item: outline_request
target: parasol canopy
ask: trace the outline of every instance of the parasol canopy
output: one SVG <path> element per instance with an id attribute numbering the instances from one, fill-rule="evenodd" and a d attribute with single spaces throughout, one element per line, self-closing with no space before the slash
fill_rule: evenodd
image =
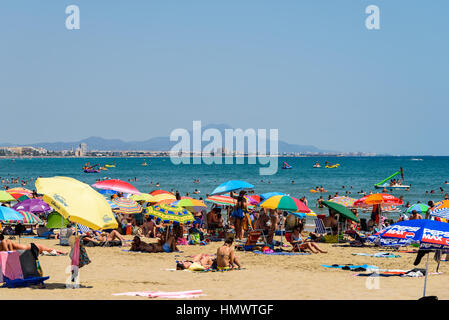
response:
<path id="1" fill-rule="evenodd" d="M 146 212 L 148 216 L 156 220 L 157 223 L 161 223 L 159 222 L 170 224 L 176 223 L 181 224 L 188 224 L 194 222 L 194 216 L 187 210 L 181 207 L 169 205 L 161 204 L 163 205 L 157 205 L 147 208 Z"/>
<path id="2" fill-rule="evenodd" d="M 48 212 L 52 211 L 52 208 L 46 203 L 42 200 L 38 199 L 35 199 L 31 198 L 33 199 L 28 199 L 16 204 L 12 208 L 16 210 L 17 211 L 25 211 L 33 213 L 41 213 Z"/>
<path id="3" fill-rule="evenodd" d="M 340 214 L 344 217 L 351 220 L 356 222 L 360 222 L 359 218 L 356 217 L 353 212 L 343 205 L 341 204 L 330 201 L 323 201 L 322 203 L 327 207 L 330 209 L 334 210 Z"/>
<path id="4" fill-rule="evenodd" d="M 118 225 L 114 217 L 111 209 L 109 205 L 102 195 L 97 192 L 88 185 L 70 177 L 53 177 L 51 178 L 38 178 L 35 183 L 37 189 L 39 193 L 44 194 L 43 200 L 50 205 L 53 209 L 61 214 L 64 218 L 68 218 L 72 222 L 82 224 L 94 230 L 109 229 L 116 229 Z"/>
<path id="5" fill-rule="evenodd" d="M 289 196 L 277 195 L 269 198 L 261 203 L 260 207 L 268 209 L 274 209 L 286 211 L 298 212 L 302 212 L 307 213 L 311 211 L 303 202 L 296 198 Z"/>
<path id="6" fill-rule="evenodd" d="M 111 198 L 111 202 L 115 204 L 118 208 L 115 208 L 114 211 L 124 214 L 134 214 L 141 213 L 143 209 L 142 206 L 135 201 L 131 199 L 116 197 L 112 199 Z"/>
<path id="7" fill-rule="evenodd" d="M 108 190 L 112 190 L 124 193 L 136 194 L 140 194 L 140 193 L 134 186 L 127 182 L 123 181 L 119 179 L 109 179 L 111 180 L 106 180 L 100 181 L 92 185 L 94 187 L 100 189 Z"/>
<path id="8" fill-rule="evenodd" d="M 211 194 L 212 195 L 222 194 L 234 191 L 252 189 L 255 187 L 253 185 L 247 182 L 239 180 L 231 180 L 221 184 L 217 187 L 214 190 Z"/>

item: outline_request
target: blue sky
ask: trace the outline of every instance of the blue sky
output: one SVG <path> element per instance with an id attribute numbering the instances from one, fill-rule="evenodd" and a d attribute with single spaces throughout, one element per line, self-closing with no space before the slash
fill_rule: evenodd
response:
<path id="1" fill-rule="evenodd" d="M 242 128 L 278 128 L 281 139 L 290 143 L 311 144 L 323 149 L 401 154 L 448 154 L 447 121 L 449 114 L 449 18 L 449 2 L 445 0 L 422 1 L 334 0 L 219 0 L 71 1 L 54 0 L 38 1 L 5 0 L 0 3 L 1 68 L 0 77 L 0 105 L 3 112 L 1 142 L 20 143 L 78 140 L 92 135 L 127 140 L 145 140 L 151 137 L 167 135 L 175 128 L 191 128 L 193 119 L 205 123 L 223 123 Z M 81 29 L 69 31 L 65 27 L 65 7 L 72 4 L 80 6 Z M 365 8 L 372 4 L 379 5 L 381 30 L 365 29 Z"/>

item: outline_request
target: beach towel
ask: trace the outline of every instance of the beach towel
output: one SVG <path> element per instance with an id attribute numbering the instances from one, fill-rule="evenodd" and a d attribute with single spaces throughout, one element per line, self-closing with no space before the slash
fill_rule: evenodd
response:
<path id="1" fill-rule="evenodd" d="M 21 287 L 27 287 L 31 285 L 43 285 L 45 281 L 49 279 L 48 275 L 47 277 L 36 277 L 24 279 L 20 279 L 10 280 L 6 278 L 5 279 L 5 283 L 2 287 L 14 288 Z"/>
<path id="2" fill-rule="evenodd" d="M 49 256 L 64 256 L 68 254 L 66 253 L 57 253 L 56 250 L 54 250 L 50 252 L 44 251 L 40 254 L 42 255 Z"/>
<path id="3" fill-rule="evenodd" d="M 20 261 L 20 253 L 17 251 L 11 251 L 7 252 L 3 250 L 0 254 L 0 265 L 1 269 L 0 278 L 1 282 L 4 282 L 7 277 L 9 280 L 22 279 L 24 278 Z"/>
<path id="4" fill-rule="evenodd" d="M 364 264 L 365 265 L 350 265 L 352 264 L 342 265 L 335 264 L 333 265 L 322 265 L 323 267 L 330 268 L 338 268 L 343 270 L 360 271 L 365 271 L 374 269 L 378 269 L 378 267 L 376 266 Z"/>
<path id="5" fill-rule="evenodd" d="M 203 296 L 205 295 L 202 290 L 191 290 L 189 291 L 170 292 L 158 291 L 153 291 L 135 292 L 117 293 L 112 295 L 118 296 L 122 295 L 129 296 L 142 296 L 152 298 L 192 298 L 196 297 Z"/>
<path id="6" fill-rule="evenodd" d="M 352 255 L 366 256 L 375 257 L 392 258 L 396 258 L 400 257 L 400 255 L 396 255 L 392 253 L 386 252 L 381 252 L 373 254 L 365 253 L 352 253 Z"/>
<path id="7" fill-rule="evenodd" d="M 387 270 L 389 269 L 382 270 L 378 270 L 378 272 L 365 273 L 355 274 L 355 276 L 363 276 L 367 277 L 374 276 L 389 277 L 393 276 L 408 277 L 424 277 L 426 273 L 426 269 L 413 268 L 415 269 L 409 270 Z M 432 273 L 428 273 L 431 275 L 435 275 L 442 274 L 442 272 L 436 272 Z"/>
<path id="8" fill-rule="evenodd" d="M 265 252 L 254 250 L 256 251 L 251 251 L 256 254 L 273 255 L 285 255 L 289 256 L 298 255 L 311 255 L 311 253 L 295 252 Z"/>

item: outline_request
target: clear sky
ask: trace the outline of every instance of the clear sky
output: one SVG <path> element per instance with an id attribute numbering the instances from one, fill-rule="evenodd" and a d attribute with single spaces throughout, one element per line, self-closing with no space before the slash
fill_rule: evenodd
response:
<path id="1" fill-rule="evenodd" d="M 367 0 L 146 0 L 138 1 L 48 0 L 44 1 L 2 0 L 0 4 L 0 100 L 2 133 L 0 142 L 25 143 L 79 140 L 93 135 L 130 141 L 166 135 L 174 128 L 192 129 L 192 120 L 202 120 L 204 124 L 223 123 L 242 128 L 279 128 L 280 139 L 292 143 L 314 145 L 323 149 L 401 154 L 449 154 L 448 124 L 449 112 L 449 0 Z M 380 7 L 380 30 L 367 30 L 365 8 L 372 3 Z M 80 30 L 67 30 L 65 8 L 73 4 L 80 7 Z"/>

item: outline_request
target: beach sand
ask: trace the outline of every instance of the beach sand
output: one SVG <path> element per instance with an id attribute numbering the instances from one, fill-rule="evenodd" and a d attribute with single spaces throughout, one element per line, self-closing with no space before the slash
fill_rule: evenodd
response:
<path id="1" fill-rule="evenodd" d="M 198 273 L 185 271 L 169 271 L 175 268 L 175 260 L 179 260 L 186 256 L 202 253 L 215 254 L 217 248 L 223 242 L 214 242 L 205 246 L 179 246 L 181 253 L 133 253 L 121 251 L 130 247 L 102 247 L 86 248 L 92 263 L 80 269 L 80 289 L 67 289 L 65 283 L 70 274 L 65 272 L 70 265 L 69 256 L 41 256 L 39 259 L 45 275 L 50 277 L 45 288 L 21 288 L 13 289 L 1 288 L 0 299 L 70 299 L 150 299 L 143 297 L 115 296 L 111 295 L 117 293 L 141 291 L 167 291 L 202 290 L 205 295 L 194 299 L 212 299 L 237 300 L 254 299 L 258 300 L 269 299 L 281 300 L 324 299 L 362 300 L 367 299 L 419 299 L 423 292 L 424 278 L 378 277 L 378 289 L 368 289 L 376 285 L 375 280 L 371 278 L 354 276 L 355 272 L 336 269 L 324 268 L 322 264 L 334 264 L 375 265 L 382 269 L 412 269 L 416 253 L 397 253 L 401 258 L 381 258 L 351 255 L 354 253 L 375 253 L 386 249 L 337 247 L 332 244 L 319 244 L 330 253 L 324 254 L 293 256 L 269 256 L 237 251 L 237 255 L 245 269 L 240 271 Z M 440 267 L 440 275 L 429 275 L 426 295 L 435 295 L 442 299 L 449 299 L 447 284 L 449 280 L 449 262 L 442 261 Z M 37 242 L 66 252 L 70 252 L 70 247 L 62 247 L 57 244 L 59 240 L 48 240 L 21 238 L 21 243 Z M 435 273 L 436 265 L 432 253 L 428 269 Z M 425 268 L 426 256 L 418 267 Z"/>

